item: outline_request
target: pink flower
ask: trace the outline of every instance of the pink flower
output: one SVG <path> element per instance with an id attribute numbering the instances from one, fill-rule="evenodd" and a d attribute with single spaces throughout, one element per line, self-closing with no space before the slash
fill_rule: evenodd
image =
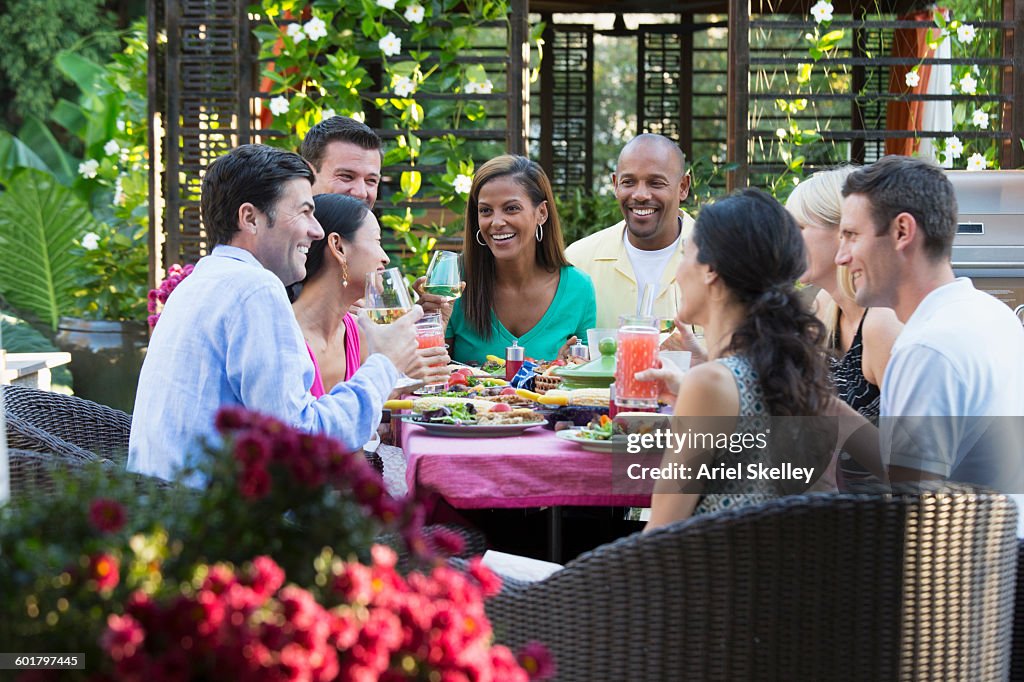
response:
<path id="1" fill-rule="evenodd" d="M 90 580 L 95 581 L 97 589 L 101 591 L 106 591 L 111 590 L 119 584 L 119 563 L 116 557 L 106 553 L 96 553 L 89 557 L 89 562 L 87 570 L 87 575 Z"/>
<path id="2" fill-rule="evenodd" d="M 110 614 L 107 619 L 107 628 L 100 640 L 101 647 L 115 662 L 132 657 L 145 638 L 145 632 L 137 621 L 130 615 L 121 616 L 116 614 Z"/>
<path id="3" fill-rule="evenodd" d="M 437 528 L 432 532 L 428 538 L 429 543 L 442 555 L 453 556 L 459 555 L 465 549 L 465 541 L 462 536 L 454 532 L 444 528 Z"/>
<path id="4" fill-rule="evenodd" d="M 268 597 L 276 592 L 284 584 L 285 574 L 281 567 L 268 556 L 260 556 L 253 560 L 247 572 L 247 585 L 258 595 L 262 597 Z"/>
<path id="5" fill-rule="evenodd" d="M 392 548 L 385 545 L 375 544 L 371 549 L 371 556 L 375 566 L 382 568 L 391 569 L 395 567 L 398 558 L 397 554 Z"/>
<path id="6" fill-rule="evenodd" d="M 485 597 L 494 596 L 500 592 L 502 583 L 501 578 L 483 564 L 481 557 L 476 557 L 469 562 L 469 574 L 479 583 Z"/>
<path id="7" fill-rule="evenodd" d="M 517 656 L 518 662 L 527 673 L 531 680 L 546 680 L 552 678 L 556 673 L 556 666 L 550 651 L 540 642 L 533 641 L 526 644 Z"/>
<path id="8" fill-rule="evenodd" d="M 105 499 L 98 499 L 93 501 L 90 507 L 90 521 L 95 528 L 102 532 L 116 533 L 124 526 L 126 518 L 124 507 L 119 503 L 113 500 Z"/>

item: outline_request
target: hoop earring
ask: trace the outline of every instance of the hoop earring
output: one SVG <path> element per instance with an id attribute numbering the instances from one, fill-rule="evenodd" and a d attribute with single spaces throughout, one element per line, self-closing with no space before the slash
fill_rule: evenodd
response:
<path id="1" fill-rule="evenodd" d="M 538 224 L 538 228 L 535 234 L 537 242 L 542 242 L 544 233 L 543 224 Z"/>
<path id="2" fill-rule="evenodd" d="M 482 239 L 482 233 L 480 229 L 478 229 L 475 236 L 476 242 L 480 245 L 485 247 L 487 246 L 486 242 Z"/>

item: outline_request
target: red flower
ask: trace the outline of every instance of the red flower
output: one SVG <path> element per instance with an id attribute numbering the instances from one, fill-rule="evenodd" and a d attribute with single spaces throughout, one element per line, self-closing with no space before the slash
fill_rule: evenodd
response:
<path id="1" fill-rule="evenodd" d="M 447 556 L 455 556 L 461 554 L 465 547 L 465 541 L 462 536 L 445 528 L 437 528 L 432 531 L 427 539 L 432 547 L 440 554 Z"/>
<path id="2" fill-rule="evenodd" d="M 271 444 L 265 436 L 256 431 L 247 431 L 237 438 L 234 448 L 235 457 L 244 468 L 255 467 L 264 467 L 270 459 L 271 453 Z"/>
<path id="3" fill-rule="evenodd" d="M 533 641 L 526 644 L 517 656 L 517 661 L 527 673 L 531 680 L 546 680 L 552 678 L 556 673 L 556 668 L 554 660 L 549 650 L 539 642 Z"/>
<path id="4" fill-rule="evenodd" d="M 269 493 L 271 486 L 271 480 L 266 468 L 255 466 L 243 470 L 239 479 L 239 490 L 243 497 L 253 500 L 263 499 Z"/>
<path id="5" fill-rule="evenodd" d="M 98 553 L 89 557 L 88 572 L 88 578 L 96 582 L 97 589 L 101 591 L 111 590 L 119 584 L 119 561 L 113 556 L 106 553 Z"/>
<path id="6" fill-rule="evenodd" d="M 251 420 L 251 413 L 241 406 L 232 405 L 221 407 L 218 411 L 215 418 L 215 428 L 222 434 L 248 426 Z"/>
<path id="7" fill-rule="evenodd" d="M 278 564 L 269 557 L 261 556 L 254 559 L 246 575 L 246 583 L 259 597 L 266 598 L 278 591 L 285 580 L 285 574 Z"/>
<path id="8" fill-rule="evenodd" d="M 91 523 L 98 531 L 105 532 L 116 533 L 124 526 L 126 518 L 124 507 L 119 503 L 113 500 L 107 499 L 97 499 L 92 502 L 89 513 Z"/>
<path id="9" fill-rule="evenodd" d="M 476 557 L 469 562 L 469 573 L 479 584 L 485 597 L 494 596 L 500 592 L 502 583 L 501 578 L 483 564 L 481 557 Z"/>
<path id="10" fill-rule="evenodd" d="M 100 640 L 101 646 L 106 653 L 115 661 L 119 661 L 132 657 L 145 638 L 145 632 L 137 621 L 130 615 L 120 616 L 116 614 L 110 614 L 107 619 L 107 628 Z"/>

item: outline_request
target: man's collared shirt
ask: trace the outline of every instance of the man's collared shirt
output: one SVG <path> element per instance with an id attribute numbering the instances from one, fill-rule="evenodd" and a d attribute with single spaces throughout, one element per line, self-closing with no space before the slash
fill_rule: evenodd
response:
<path id="1" fill-rule="evenodd" d="M 624 244 L 625 219 L 614 225 L 576 241 L 566 249 L 566 256 L 571 263 L 591 277 L 594 285 L 597 304 L 597 328 L 618 328 L 620 315 L 635 315 L 639 292 L 635 273 Z M 660 275 L 654 306 L 655 314 L 659 316 L 675 315 L 675 299 L 671 290 L 675 285 L 675 274 L 682 257 L 682 242 L 693 232 L 694 220 L 684 212 L 680 211 L 683 239 Z"/>
<path id="2" fill-rule="evenodd" d="M 355 452 L 372 437 L 380 419 L 383 404 L 400 375 L 390 360 L 379 354 L 371 355 L 349 382 L 340 383 L 318 401 L 309 391 L 314 377 L 313 364 L 281 281 L 246 250 L 219 244 L 172 293 L 154 330 L 140 377 L 130 439 L 128 470 L 171 479 L 182 465 L 192 463 L 201 440 L 219 443 L 213 420 L 219 406 L 240 405 L 278 418 L 302 430 L 330 435 Z"/>

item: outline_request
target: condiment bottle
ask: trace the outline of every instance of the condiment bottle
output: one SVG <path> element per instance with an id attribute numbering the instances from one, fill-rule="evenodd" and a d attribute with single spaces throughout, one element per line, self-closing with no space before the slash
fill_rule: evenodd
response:
<path id="1" fill-rule="evenodd" d="M 506 381 L 511 381 L 522 366 L 525 358 L 525 349 L 518 345 L 518 341 L 514 339 L 513 345 L 506 348 L 505 377 Z"/>

